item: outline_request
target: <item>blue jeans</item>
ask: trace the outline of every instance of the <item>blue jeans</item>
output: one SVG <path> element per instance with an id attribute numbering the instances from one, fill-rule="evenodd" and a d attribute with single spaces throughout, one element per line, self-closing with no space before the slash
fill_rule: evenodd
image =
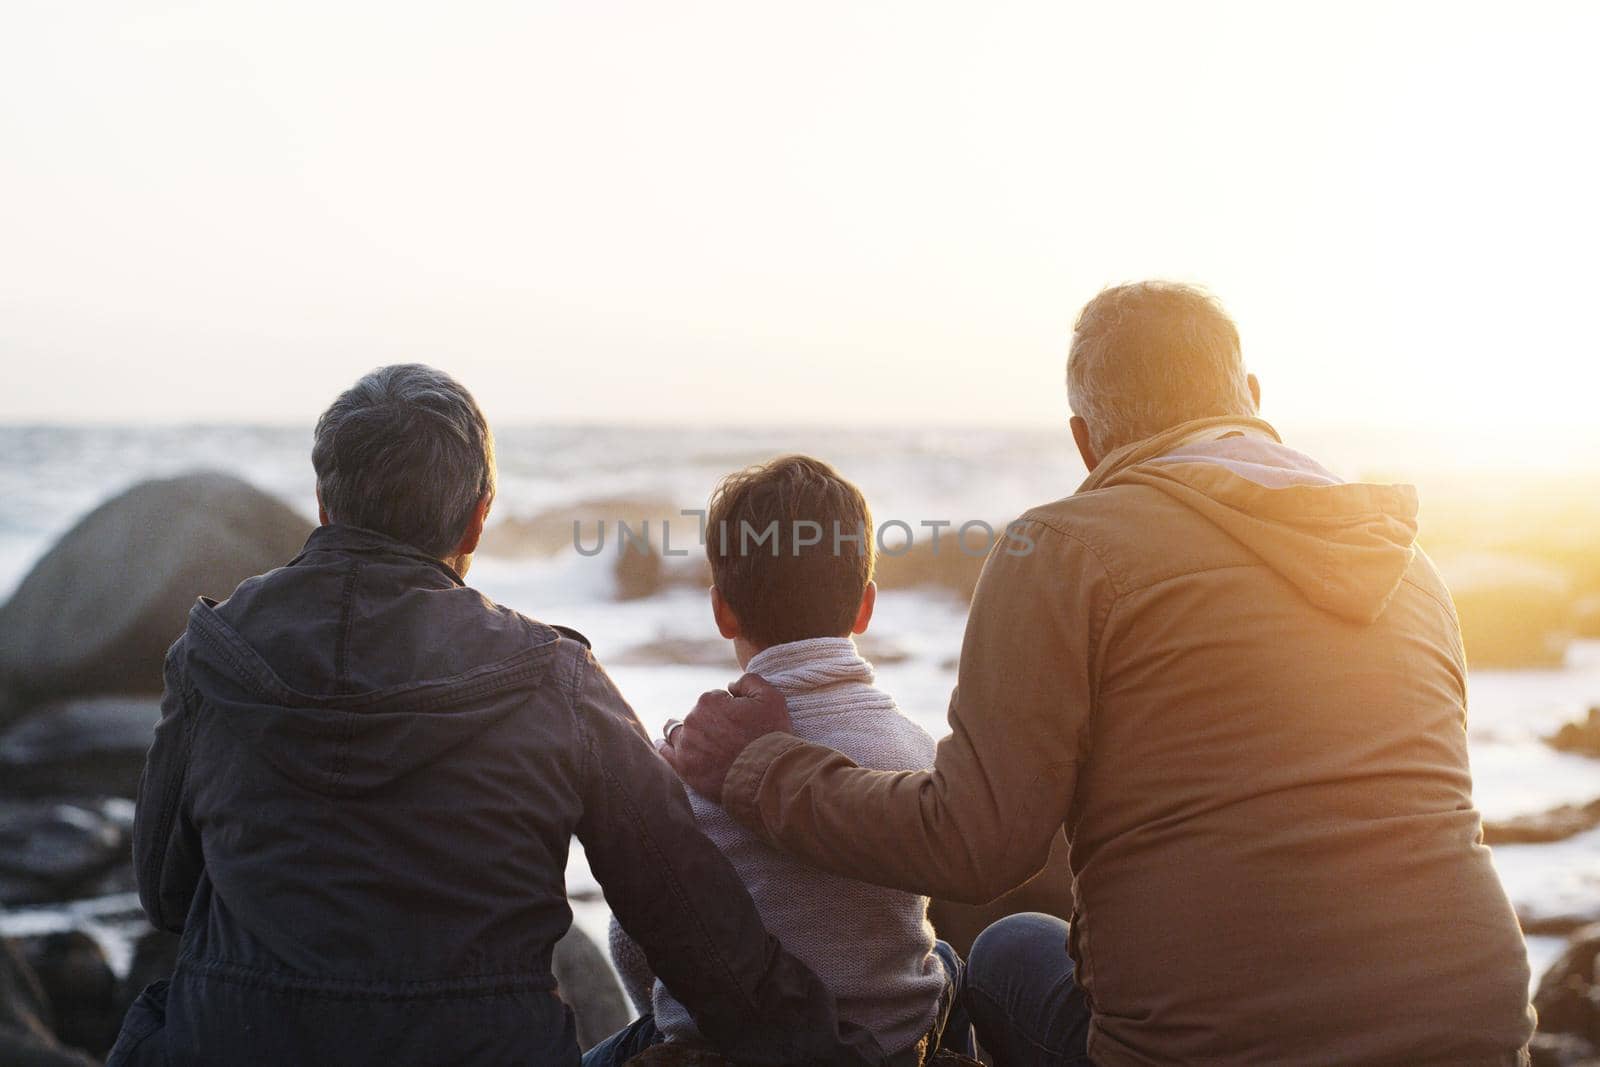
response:
<path id="1" fill-rule="evenodd" d="M 1002 919 L 985 929 L 973 943 L 967 966 L 965 1001 L 979 1041 L 998 1063 L 1013 1067 L 1089 1065 L 1086 1046 L 1091 1014 L 1086 995 L 1074 980 L 1072 959 L 1066 954 L 1067 924 L 1056 917 L 1027 912 Z"/>
<path id="2" fill-rule="evenodd" d="M 933 951 L 946 970 L 947 986 L 941 997 L 933 1031 L 940 1037 L 934 1048 L 943 1048 L 969 1055 L 973 1052 L 972 1028 L 967 1016 L 962 993 L 965 967 L 956 951 L 945 942 L 936 941 Z M 618 1067 L 651 1046 L 665 1041 L 665 1037 L 657 1028 L 652 1014 L 645 1014 L 625 1028 L 601 1042 L 584 1055 L 582 1067 Z M 890 1058 L 890 1067 L 899 1067 L 904 1055 Z M 914 1066 L 915 1052 L 913 1048 L 910 1061 Z"/>

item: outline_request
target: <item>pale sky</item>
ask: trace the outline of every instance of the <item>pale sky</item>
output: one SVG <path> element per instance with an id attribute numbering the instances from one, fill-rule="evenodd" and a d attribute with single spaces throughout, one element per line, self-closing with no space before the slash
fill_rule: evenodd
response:
<path id="1" fill-rule="evenodd" d="M 1074 312 L 1103 284 L 1155 275 L 1204 282 L 1234 311 L 1271 417 L 1349 425 L 1424 425 L 1517 447 L 1586 448 L 1600 419 L 1600 147 L 1600 4 L 997 3 L 109 4 L 8 1 L 0 31 L 0 420 L 309 420 L 360 373 L 379 363 L 422 359 L 458 374 L 497 421 L 765 421 L 1044 424 L 1065 418 L 1062 366 Z"/>

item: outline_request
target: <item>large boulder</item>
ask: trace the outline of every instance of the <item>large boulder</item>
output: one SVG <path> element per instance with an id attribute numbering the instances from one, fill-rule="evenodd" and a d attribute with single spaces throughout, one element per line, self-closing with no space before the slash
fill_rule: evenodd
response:
<path id="1" fill-rule="evenodd" d="M 72 899 L 98 890 L 101 881 L 128 862 L 129 842 L 126 824 L 101 809 L 82 804 L 51 801 L 0 801 L 0 905 L 47 903 Z"/>
<path id="2" fill-rule="evenodd" d="M 0 732 L 0 794 L 27 797 L 69 795 L 135 797 L 154 728 L 160 717 L 160 701 L 153 697 L 118 697 L 112 696 L 53 702 L 30 709 L 21 719 Z"/>
<path id="3" fill-rule="evenodd" d="M 46 994 L 54 1020 L 54 1034 L 61 1043 L 101 1056 L 109 1051 L 120 1028 L 122 1014 L 119 1010 L 118 985 L 101 944 L 81 929 L 55 932 L 20 942 L 22 950 Z"/>
<path id="4" fill-rule="evenodd" d="M 553 954 L 552 967 L 560 996 L 574 1012 L 579 1043 L 585 1052 L 629 1023 L 633 1016 L 607 956 L 574 924 L 557 944 Z"/>
<path id="5" fill-rule="evenodd" d="M 1582 928 L 1574 934 L 1565 952 L 1541 978 L 1534 996 L 1534 1005 L 1539 1017 L 1539 1036 L 1534 1049 L 1534 1063 L 1565 1064 L 1600 1062 L 1600 923 Z"/>
<path id="6" fill-rule="evenodd" d="M 958 542 L 955 531 L 941 529 L 940 536 L 914 540 L 910 545 L 898 544 L 886 549 L 880 546 L 877 558 L 875 578 L 880 588 L 889 589 L 919 587 L 944 589 L 954 593 L 963 603 L 970 602 L 987 556 L 988 543 L 979 528 L 973 528 L 965 542 Z M 991 524 L 998 537 L 1004 537 L 1005 523 Z"/>
<path id="7" fill-rule="evenodd" d="M 0 939 L 0 1063 L 10 1067 L 93 1067 L 98 1062 L 82 1052 L 64 1046 L 54 1035 L 50 1008 L 46 994 L 37 977 L 14 945 L 8 940 Z"/>
<path id="8" fill-rule="evenodd" d="M 183 629 L 188 612 L 199 594 L 224 599 L 242 579 L 283 564 L 299 551 L 313 526 L 285 504 L 233 476 L 216 472 L 200 472 L 138 484 L 98 507 L 67 532 L 27 575 L 0 613 L 0 724 L 29 705 L 79 694 L 160 692 L 163 652 Z"/>

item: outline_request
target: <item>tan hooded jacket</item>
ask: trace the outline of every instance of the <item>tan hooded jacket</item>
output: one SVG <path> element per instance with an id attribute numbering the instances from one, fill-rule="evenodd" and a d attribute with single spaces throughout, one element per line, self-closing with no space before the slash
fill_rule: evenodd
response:
<path id="1" fill-rule="evenodd" d="M 1076 494 L 1022 516 L 1032 552 L 1011 541 L 992 552 L 974 597 L 944 738 L 932 772 L 864 771 L 830 750 L 775 733 L 750 744 L 730 771 L 723 801 L 729 812 L 776 844 L 830 871 L 936 897 L 985 902 L 1038 872 L 1057 829 L 1066 827 L 1076 896 L 1070 950 L 1094 1010 L 1089 1055 L 1103 1067 L 1142 1064 L 1513 1064 L 1532 1031 L 1526 955 L 1516 920 L 1491 864 L 1472 799 L 1465 728 L 1466 668 L 1451 597 L 1416 545 L 1416 497 L 1412 487 L 1341 483 L 1255 419 L 1194 421 L 1107 457 Z"/>

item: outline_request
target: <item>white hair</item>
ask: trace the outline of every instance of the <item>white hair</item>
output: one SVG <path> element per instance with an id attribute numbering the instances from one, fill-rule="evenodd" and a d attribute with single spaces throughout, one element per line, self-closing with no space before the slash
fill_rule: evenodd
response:
<path id="1" fill-rule="evenodd" d="M 1145 439 L 1181 423 L 1209 416 L 1254 416 L 1256 408 L 1241 356 L 1237 328 L 1214 297 L 1196 287 L 1172 282 L 1148 281 L 1106 288 L 1084 307 L 1075 325 L 1067 367 L 1067 385 L 1071 410 L 1086 422 L 1092 447 L 1102 456 L 1129 443 Z"/>

